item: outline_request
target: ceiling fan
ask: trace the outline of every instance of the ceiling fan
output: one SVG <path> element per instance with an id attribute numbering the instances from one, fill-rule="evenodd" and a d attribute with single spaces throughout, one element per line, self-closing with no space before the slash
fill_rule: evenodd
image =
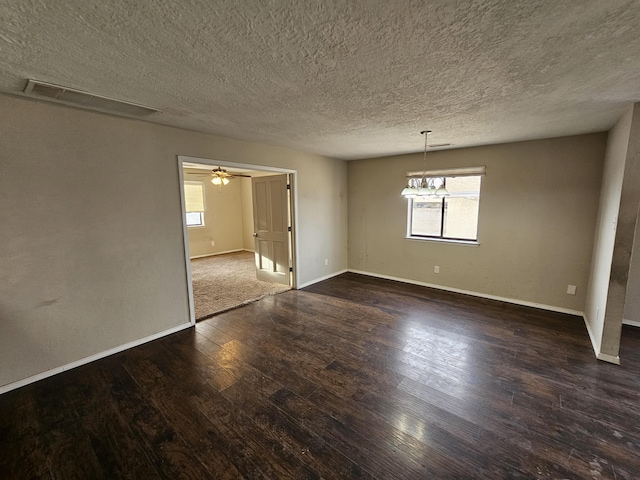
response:
<path id="1" fill-rule="evenodd" d="M 211 183 L 215 185 L 227 185 L 231 179 L 238 177 L 242 177 L 251 178 L 251 176 L 242 174 L 233 173 L 228 173 L 226 170 L 219 167 L 217 167 L 212 170 L 210 174 L 195 174 L 198 175 L 211 175 Z"/>

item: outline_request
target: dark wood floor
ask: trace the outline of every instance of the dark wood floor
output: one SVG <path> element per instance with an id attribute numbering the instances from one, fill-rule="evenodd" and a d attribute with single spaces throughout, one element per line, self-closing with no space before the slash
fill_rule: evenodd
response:
<path id="1" fill-rule="evenodd" d="M 290 291 L 220 315 L 189 329 L 0 396 L 0 478 L 88 478 L 92 479 L 143 478 L 399 478 L 403 479 L 448 478 L 559 478 L 640 479 L 640 329 L 623 328 L 622 367 L 595 361 L 583 319 L 356 275 L 345 274 L 301 291 Z"/>

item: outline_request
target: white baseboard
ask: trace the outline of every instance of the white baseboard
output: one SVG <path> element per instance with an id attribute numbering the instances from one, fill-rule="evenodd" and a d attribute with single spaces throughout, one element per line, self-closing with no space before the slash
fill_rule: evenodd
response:
<path id="1" fill-rule="evenodd" d="M 596 357 L 597 358 L 599 354 L 599 346 L 597 343 L 589 322 L 585 313 L 583 317 L 588 334 Z"/>
<path id="2" fill-rule="evenodd" d="M 246 251 L 243 249 L 235 249 L 226 251 L 207 254 L 203 255 L 193 256 L 190 257 L 190 260 L 208 257 L 226 254 L 230 253 L 234 253 L 242 251 Z"/>
<path id="3" fill-rule="evenodd" d="M 629 320 L 623 319 L 623 320 L 622 324 L 636 327 L 640 327 L 640 322 L 638 321 Z"/>
<path id="4" fill-rule="evenodd" d="M 619 356 L 614 356 L 602 353 L 597 343 L 589 322 L 588 321 L 586 314 L 583 315 L 584 320 L 587 330 L 596 358 L 599 360 L 618 365 L 620 365 L 620 360 Z"/>
<path id="5" fill-rule="evenodd" d="M 0 395 L 10 391 L 75 368 L 128 349 L 157 339 L 188 328 L 194 325 L 191 323 L 186 323 L 181 325 L 143 338 L 99 353 L 46 371 L 6 385 L 0 386 Z"/>
<path id="6" fill-rule="evenodd" d="M 352 269 L 348 269 L 349 272 L 391 280 L 453 292 L 494 300 L 551 311 L 560 313 L 564 313 L 583 317 L 594 351 L 596 358 L 600 360 L 619 365 L 620 361 L 619 356 L 613 356 L 600 352 L 589 323 L 584 312 L 531 302 L 492 295 L 433 284 L 396 277 Z M 640 322 L 633 322 L 636 326 L 640 326 Z M 623 323 L 630 322 L 625 320 Z"/>
<path id="7" fill-rule="evenodd" d="M 596 359 L 603 361 L 614 364 L 619 365 L 620 365 L 620 360 L 619 356 L 614 356 L 606 354 L 605 354 L 601 352 L 596 355 Z"/>
<path id="8" fill-rule="evenodd" d="M 583 317 L 583 312 L 575 310 L 527 301 L 492 295 L 479 292 L 471 291 L 413 280 L 397 277 L 381 274 L 351 269 L 348 269 L 349 272 L 385 279 L 442 290 L 457 293 L 483 298 L 500 301 L 507 303 L 537 308 L 539 309 Z"/>
<path id="9" fill-rule="evenodd" d="M 346 273 L 348 270 L 344 269 L 319 278 L 309 281 L 297 286 L 297 289 L 301 289 L 322 281 L 327 280 L 336 276 Z"/>

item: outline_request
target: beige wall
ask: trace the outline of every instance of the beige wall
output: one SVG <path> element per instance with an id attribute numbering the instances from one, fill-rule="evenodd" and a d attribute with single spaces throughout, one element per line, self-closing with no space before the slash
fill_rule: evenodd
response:
<path id="1" fill-rule="evenodd" d="M 584 306 L 595 227 L 606 134 L 593 134 L 428 153 L 429 168 L 487 166 L 487 174 L 482 180 L 477 247 L 406 239 L 407 201 L 398 196 L 405 182 L 405 172 L 422 169 L 422 155 L 418 154 L 362 160 L 349 162 L 349 268 L 452 288 L 581 312 Z M 568 284 L 577 285 L 577 296 L 566 294 Z M 434 274 L 434 265 L 440 266 L 440 274 Z"/>
<path id="2" fill-rule="evenodd" d="M 585 317 L 596 353 L 600 354 L 604 326 L 604 322 L 612 263 L 617 221 L 620 203 L 622 185 L 632 118 L 631 108 L 617 123 L 609 133 L 602 179 L 601 193 L 599 201 L 597 226 L 595 232 L 594 248 L 591 265 L 589 290 L 585 305 Z"/>
<path id="3" fill-rule="evenodd" d="M 620 207 L 612 267 L 612 278 L 609 286 L 615 285 L 614 289 L 618 294 L 618 305 L 610 332 L 606 326 L 602 346 L 604 352 L 617 352 L 619 347 L 620 329 L 619 323 L 625 309 L 630 313 L 630 317 L 625 318 L 640 320 L 638 316 L 640 312 L 640 270 L 638 249 L 640 244 L 638 219 L 640 207 L 640 103 L 636 103 L 633 107 L 633 116 L 629 139 L 621 196 Z"/>
<path id="4" fill-rule="evenodd" d="M 633 251 L 629 274 L 629 280 L 627 285 L 626 300 L 624 311 L 624 319 L 633 322 L 636 326 L 640 326 L 640 223 L 636 223 Z"/>
<path id="5" fill-rule="evenodd" d="M 243 249 L 251 251 L 254 251 L 255 247 L 253 234 L 254 232 L 253 211 L 252 194 L 252 184 L 250 178 L 241 178 L 242 211 Z"/>
<path id="6" fill-rule="evenodd" d="M 204 187 L 205 207 L 205 227 L 189 227 L 188 232 L 190 252 L 191 257 L 207 255 L 243 249 L 243 199 L 241 182 L 245 178 L 232 179 L 227 186 L 215 186 L 210 182 L 210 178 L 201 175 L 208 172 L 201 170 L 185 170 L 184 181 L 201 181 Z M 210 244 L 215 241 L 215 246 Z"/>
<path id="7" fill-rule="evenodd" d="M 591 285 L 586 318 L 598 358 L 609 361 L 617 361 L 620 342 L 621 328 L 625 310 L 625 303 L 629 303 L 631 309 L 636 305 L 636 287 L 631 276 L 632 283 L 629 290 L 630 269 L 640 201 L 640 102 L 631 107 L 611 131 L 605 164 L 605 175 L 603 181 L 603 194 L 601 199 L 593 265 L 591 276 Z M 611 266 L 606 268 L 607 263 Z"/>
<path id="8" fill-rule="evenodd" d="M 347 245 L 346 162 L 292 150 L 197 133 L 8 96 L 0 94 L 0 246 L 0 387 L 189 322 L 177 155 L 181 155 L 294 169 L 298 172 L 299 245 L 298 278 L 302 284 L 347 267 Z M 324 258 L 331 259 L 328 268 L 322 264 Z"/>

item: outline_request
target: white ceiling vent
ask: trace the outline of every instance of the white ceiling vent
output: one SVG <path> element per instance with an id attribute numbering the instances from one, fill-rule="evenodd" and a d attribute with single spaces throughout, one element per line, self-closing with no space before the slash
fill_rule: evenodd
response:
<path id="1" fill-rule="evenodd" d="M 117 114 L 129 116 L 147 116 L 160 111 L 158 109 L 120 100 L 110 98 L 66 87 L 29 79 L 23 93 L 31 96 L 50 100 L 68 105 Z"/>

